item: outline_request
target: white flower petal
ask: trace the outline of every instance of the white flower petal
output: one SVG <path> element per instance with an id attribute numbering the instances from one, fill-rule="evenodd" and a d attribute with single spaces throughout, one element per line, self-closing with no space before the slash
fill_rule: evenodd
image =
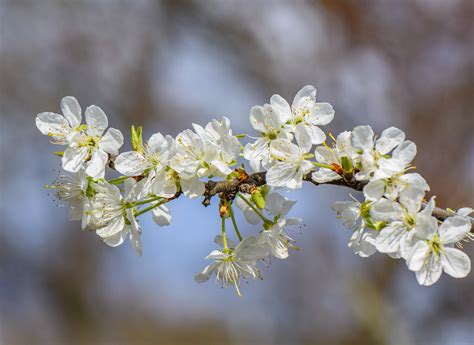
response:
<path id="1" fill-rule="evenodd" d="M 82 118 L 82 111 L 77 99 L 71 96 L 65 96 L 61 101 L 61 106 L 62 112 L 64 116 L 67 120 L 72 128 L 75 128 L 80 126 Z"/>
<path id="2" fill-rule="evenodd" d="M 455 278 L 461 278 L 466 277 L 469 273 L 471 269 L 471 262 L 469 257 L 465 253 L 460 250 L 455 248 L 445 247 L 443 252 L 441 254 L 441 262 L 444 272 L 451 276 Z"/>
<path id="3" fill-rule="evenodd" d="M 404 227 L 397 223 L 392 223 L 380 231 L 380 233 L 376 240 L 376 246 L 378 251 L 384 253 L 396 253 L 400 251 L 401 243 L 405 240 L 406 232 L 407 232 Z"/>
<path id="4" fill-rule="evenodd" d="M 314 139 L 310 137 L 310 133 L 308 133 L 307 128 L 303 123 L 299 123 L 301 124 L 296 125 L 295 132 L 295 138 L 297 142 L 301 152 L 309 152 L 312 146 L 312 139 Z"/>
<path id="5" fill-rule="evenodd" d="M 94 105 L 92 105 L 87 108 L 85 112 L 87 128 L 87 133 L 91 136 L 98 137 L 102 135 L 108 126 L 108 121 L 107 117 L 101 108 Z"/>
<path id="6" fill-rule="evenodd" d="M 367 150 L 372 150 L 374 145 L 374 132 L 370 126 L 358 126 L 353 129 L 351 136 L 351 140 L 352 146 L 358 149 Z"/>
<path id="7" fill-rule="evenodd" d="M 454 216 L 446 219 L 439 227 L 438 232 L 439 230 L 440 239 L 443 244 L 455 243 L 461 240 L 470 232 L 471 228 L 471 224 L 470 220 L 465 217 L 458 216 Z"/>
<path id="8" fill-rule="evenodd" d="M 62 158 L 62 166 L 64 170 L 71 172 L 77 172 L 81 169 L 88 154 L 87 148 L 83 147 L 70 147 L 66 149 Z"/>
<path id="9" fill-rule="evenodd" d="M 197 179 L 181 179 L 181 188 L 183 192 L 187 197 L 191 198 L 195 198 L 200 196 L 204 194 L 205 190 L 205 187 L 203 182 L 196 178 Z"/>
<path id="10" fill-rule="evenodd" d="M 415 157 L 417 152 L 416 144 L 412 142 L 407 140 L 400 144 L 393 152 L 392 156 L 393 158 L 403 162 L 405 166 L 411 163 Z"/>
<path id="11" fill-rule="evenodd" d="M 172 218 L 169 210 L 166 205 L 160 205 L 152 210 L 153 214 L 153 219 L 158 226 L 166 226 L 171 224 Z"/>
<path id="12" fill-rule="evenodd" d="M 143 155 L 135 151 L 126 152 L 122 153 L 116 158 L 114 163 L 115 165 L 115 169 L 122 174 L 128 176 L 135 176 L 140 175 L 147 169 L 149 164 Z"/>
<path id="13" fill-rule="evenodd" d="M 326 125 L 330 123 L 334 118 L 335 111 L 331 105 L 331 104 L 324 102 L 320 102 L 322 103 L 316 103 L 315 108 L 314 106 L 313 112 L 306 116 L 306 121 L 312 124 L 313 125 Z"/>
<path id="14" fill-rule="evenodd" d="M 123 232 L 125 225 L 125 221 L 123 216 L 119 216 L 114 218 L 103 227 L 96 230 L 97 235 L 103 238 L 109 237 L 117 234 Z M 122 240 L 123 241 L 118 244 L 120 244 L 124 241 Z"/>
<path id="15" fill-rule="evenodd" d="M 420 270 L 416 272 L 416 278 L 420 285 L 429 286 L 435 283 L 440 277 L 442 273 L 442 267 L 441 262 L 438 257 L 434 255 L 430 255 Z"/>
<path id="16" fill-rule="evenodd" d="M 316 88 L 312 85 L 305 85 L 298 91 L 294 97 L 292 105 L 292 107 L 297 108 L 302 108 L 306 107 L 311 106 L 313 105 L 316 99 L 316 92 L 317 92 Z"/>
<path id="17" fill-rule="evenodd" d="M 404 141 L 405 137 L 405 133 L 399 129 L 394 127 L 391 127 L 386 129 L 382 132 L 381 136 L 376 143 L 375 148 L 379 153 L 383 155 L 387 154 Z"/>
<path id="18" fill-rule="evenodd" d="M 416 231 L 416 236 L 421 239 L 432 239 L 434 236 L 437 230 L 437 220 L 433 217 L 419 214 L 417 217 L 416 221 L 416 225 L 414 231 Z"/>
<path id="19" fill-rule="evenodd" d="M 389 222 L 393 221 L 400 220 L 403 211 L 401 207 L 397 202 L 386 199 L 383 198 L 376 202 L 371 206 L 370 213 L 372 217 L 376 220 L 386 221 Z"/>
<path id="20" fill-rule="evenodd" d="M 385 182 L 382 180 L 372 180 L 364 187 L 363 192 L 366 199 L 371 200 L 379 200 L 384 195 L 385 191 Z"/>
<path id="21" fill-rule="evenodd" d="M 109 128 L 105 134 L 101 139 L 99 145 L 100 149 L 114 156 L 118 154 L 118 150 L 123 144 L 124 139 L 122 133 L 118 130 L 113 128 Z"/>
<path id="22" fill-rule="evenodd" d="M 304 123 L 307 132 L 310 137 L 312 145 L 317 145 L 321 144 L 326 140 L 326 136 L 325 134 L 319 127 L 312 125 Z"/>
<path id="23" fill-rule="evenodd" d="M 38 129 L 43 135 L 47 135 L 56 138 L 64 138 L 71 130 L 69 124 L 65 118 L 61 115 L 49 112 L 44 112 L 37 115 L 36 120 L 36 125 Z"/>
<path id="24" fill-rule="evenodd" d="M 312 173 L 311 178 L 312 176 L 312 180 L 318 183 L 325 183 L 336 180 L 343 179 L 340 175 L 333 171 L 329 169 L 324 168 L 320 168 L 320 169 Z"/>
<path id="25" fill-rule="evenodd" d="M 270 103 L 275 113 L 277 114 L 281 121 L 283 123 L 287 122 L 290 118 L 292 113 L 291 110 L 290 106 L 286 100 L 284 99 L 279 95 L 273 95 L 270 99 Z"/>
<path id="26" fill-rule="evenodd" d="M 425 192 L 416 188 L 405 188 L 400 194 L 399 201 L 400 199 L 400 204 L 404 206 L 410 215 L 414 215 L 419 212 Z"/>
<path id="27" fill-rule="evenodd" d="M 105 174 L 105 167 L 107 163 L 108 159 L 108 154 L 103 151 L 99 149 L 100 150 L 97 150 L 93 153 L 89 162 L 87 162 L 86 174 L 94 179 L 103 178 Z"/>
<path id="28" fill-rule="evenodd" d="M 421 269 L 426 260 L 428 255 L 429 255 L 430 250 L 429 246 L 426 241 L 422 240 L 423 241 L 418 241 L 413 248 L 407 259 L 407 265 L 409 269 L 413 271 L 417 271 Z"/>

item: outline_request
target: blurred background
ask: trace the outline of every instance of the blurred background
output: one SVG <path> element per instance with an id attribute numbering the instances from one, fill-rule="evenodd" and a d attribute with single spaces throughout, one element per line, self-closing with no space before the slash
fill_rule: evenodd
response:
<path id="1" fill-rule="evenodd" d="M 83 107 L 97 103 L 108 114 L 110 126 L 121 129 L 128 139 L 130 124 L 144 125 L 146 138 L 156 131 L 175 135 L 193 122 L 204 124 L 214 117 L 229 116 L 235 133 L 252 133 L 248 120 L 249 107 L 267 102 L 274 92 L 290 99 L 305 84 L 316 84 L 319 100 L 330 102 L 336 110 L 336 119 L 324 129 L 336 133 L 360 124 L 370 124 L 378 132 L 389 126 L 401 127 L 418 146 L 417 169 L 428 181 L 440 207 L 474 206 L 474 2 L 470 0 L 370 1 L 145 1 L 0 0 L 0 91 L 1 121 L 0 344 L 210 344 L 439 344 L 468 345 L 474 338 L 474 274 L 460 281 L 444 276 L 434 287 L 420 287 L 404 263 L 378 254 L 365 260 L 354 255 L 346 245 L 349 235 L 330 208 L 333 201 L 348 199 L 348 190 L 330 187 L 309 187 L 290 196 L 299 200 L 291 215 L 303 217 L 306 225 L 296 239 L 301 250 L 263 270 L 264 280 L 246 283 L 240 300 L 232 288 L 222 289 L 212 281 L 197 285 L 192 277 L 208 263 L 203 258 L 214 248 L 213 237 L 220 232 L 216 207 L 203 208 L 199 200 L 179 199 L 170 204 L 174 224 L 158 229 L 148 217 L 142 220 L 144 252 L 139 258 L 127 243 L 118 248 L 109 248 L 91 233 L 82 232 L 78 223 L 68 221 L 66 208 L 58 209 L 52 196 L 42 187 L 58 176 L 59 159 L 50 153 L 55 149 L 37 130 L 33 121 L 37 112 L 58 111 L 62 96 L 75 95 Z M 466 252 L 474 258 L 474 244 L 467 244 Z"/>

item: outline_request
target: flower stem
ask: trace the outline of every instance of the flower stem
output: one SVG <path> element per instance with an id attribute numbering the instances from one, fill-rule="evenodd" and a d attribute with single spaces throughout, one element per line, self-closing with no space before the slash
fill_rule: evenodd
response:
<path id="1" fill-rule="evenodd" d="M 146 204 L 157 200 L 162 199 L 163 198 L 159 196 L 156 196 L 145 200 L 133 203 L 131 207 L 133 207 Z"/>
<path id="2" fill-rule="evenodd" d="M 120 184 L 128 178 L 130 177 L 128 176 L 121 176 L 121 177 L 107 181 L 109 184 L 113 184 L 116 185 Z"/>
<path id="3" fill-rule="evenodd" d="M 333 167 L 330 165 L 316 162 L 312 162 L 312 164 L 316 166 L 321 168 L 325 168 L 328 169 L 333 170 Z"/>
<path id="4" fill-rule="evenodd" d="M 163 204 L 167 202 L 166 198 L 165 200 L 162 200 L 143 209 L 135 213 L 135 217 L 139 217 L 138 216 L 143 214 Z"/>
<path id="5" fill-rule="evenodd" d="M 242 241 L 242 235 L 241 235 L 236 222 L 234 215 L 233 208 L 232 210 L 232 205 L 229 205 L 229 211 L 231 220 L 235 231 L 237 236 L 239 239 L 239 241 Z"/>
<path id="6" fill-rule="evenodd" d="M 264 223 L 273 224 L 273 222 L 268 219 L 248 200 L 240 193 L 237 193 L 237 196 L 241 198 L 258 216 L 262 219 Z"/>
<path id="7" fill-rule="evenodd" d="M 223 249 L 224 253 L 226 253 L 229 251 L 228 248 L 226 233 L 225 224 L 225 217 L 221 217 L 221 229 L 222 235 Z"/>

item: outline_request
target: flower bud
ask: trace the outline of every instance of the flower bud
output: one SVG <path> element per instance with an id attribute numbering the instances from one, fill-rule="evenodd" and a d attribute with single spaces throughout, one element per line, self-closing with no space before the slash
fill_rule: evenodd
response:
<path id="1" fill-rule="evenodd" d="M 265 206 L 265 199 L 264 197 L 258 188 L 255 188 L 251 190 L 251 196 L 252 200 L 259 209 L 263 209 Z"/>
<path id="2" fill-rule="evenodd" d="M 222 199 L 219 205 L 219 213 L 221 218 L 228 218 L 230 215 L 230 210 L 228 202 Z"/>

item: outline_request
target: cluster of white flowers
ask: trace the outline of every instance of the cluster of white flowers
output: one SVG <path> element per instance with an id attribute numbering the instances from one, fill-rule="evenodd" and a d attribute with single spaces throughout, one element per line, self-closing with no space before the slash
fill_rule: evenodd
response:
<path id="1" fill-rule="evenodd" d="M 452 247 L 458 242 L 470 238 L 472 209 L 464 208 L 457 213 L 451 212 L 451 216 L 442 222 L 432 216 L 435 205 L 434 196 L 426 203 L 422 202 L 429 187 L 423 177 L 417 173 L 407 173 L 413 168 L 410 164 L 416 155 L 416 144 L 405 139 L 405 135 L 401 130 L 392 127 L 383 131 L 379 139 L 375 139 L 374 131 L 368 126 L 358 126 L 351 132 L 345 132 L 339 135 L 333 147 L 318 147 L 316 151 L 316 160 L 328 167 L 322 167 L 311 175 L 315 182 L 321 183 L 343 178 L 338 170 L 353 174 L 355 179 L 363 184 L 364 202 L 353 201 L 337 202 L 332 206 L 346 226 L 354 231 L 348 243 L 357 255 L 366 257 L 378 252 L 387 254 L 394 258 L 404 258 L 409 269 L 415 272 L 418 282 L 422 285 L 430 285 L 436 282 L 443 271 L 455 278 L 465 277 L 470 271 L 471 264 L 468 256 L 460 250 Z"/>
<path id="2" fill-rule="evenodd" d="M 456 212 L 448 210 L 442 221 L 432 215 L 435 209 L 434 197 L 428 202 L 423 201 L 429 186 L 419 174 L 410 172 L 417 147 L 397 128 L 387 128 L 377 140 L 370 126 L 360 126 L 331 138 L 332 144 L 327 144 L 327 136 L 320 127 L 328 124 L 335 118 L 331 104 L 316 102 L 316 89 L 308 84 L 297 93 L 291 105 L 279 95 L 272 95 L 269 104 L 253 107 L 250 112 L 250 124 L 261 135 L 244 146 L 232 132 L 229 119 L 213 120 L 203 127 L 197 124 L 173 137 L 156 133 L 143 143 L 141 127 L 131 127 L 131 151 L 118 154 L 123 142 L 123 135 L 118 129 L 108 128 L 108 118 L 98 106 L 90 106 L 85 110 L 86 124 L 81 124 L 81 108 L 75 97 L 65 97 L 61 102 L 62 115 L 49 112 L 37 114 L 36 124 L 41 133 L 50 137 L 53 144 L 64 145 L 66 149 L 54 153 L 62 157 L 62 167 L 69 174 L 61 175 L 51 188 L 56 188 L 58 199 L 69 205 L 71 220 L 81 220 L 82 229 L 94 232 L 109 246 L 119 246 L 128 237 L 134 249 L 141 255 L 142 248 L 139 216 L 150 211 L 158 226 L 171 224 L 171 214 L 166 204 L 182 194 L 191 198 L 202 196 L 209 198 L 206 181 L 216 178 L 235 189 L 220 194 L 219 212 L 222 228 L 215 241 L 221 248 L 211 252 L 206 258 L 213 261 L 194 278 L 198 282 L 205 282 L 213 275 L 225 286 L 234 286 L 240 296 L 241 280 L 262 278 L 258 263 L 268 264 L 272 258 L 283 259 L 288 258 L 290 249 L 298 249 L 290 233 L 298 229 L 302 219 L 286 216 L 296 202 L 285 197 L 281 192 L 301 188 L 304 181 L 345 185 L 363 191 L 364 201 L 336 202 L 333 207 L 346 226 L 354 231 L 348 243 L 357 255 L 367 257 L 378 251 L 394 258 L 404 258 L 409 269 L 415 272 L 420 285 L 429 285 L 438 280 L 442 271 L 457 278 L 466 276 L 470 270 L 470 261 L 466 254 L 452 245 L 471 238 L 472 209 L 464 208 Z M 264 182 L 240 190 L 240 183 L 246 183 L 249 178 L 244 165 L 236 167 L 240 157 L 246 158 L 253 174 L 264 174 Z M 234 212 L 235 204 L 249 224 L 258 226 L 258 233 L 245 237 L 240 233 Z M 225 227 L 229 220 L 235 232 L 237 244 L 231 240 Z M 117 178 L 106 179 L 106 167 L 121 174 Z"/>

